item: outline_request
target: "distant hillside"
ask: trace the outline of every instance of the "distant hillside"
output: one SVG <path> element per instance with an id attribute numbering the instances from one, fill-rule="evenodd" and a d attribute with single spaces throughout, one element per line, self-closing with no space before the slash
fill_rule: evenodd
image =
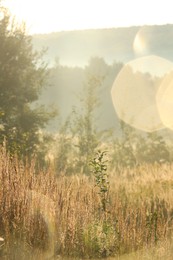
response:
<path id="1" fill-rule="evenodd" d="M 151 26 L 109 29 L 88 30 L 78 31 L 74 31 L 60 32 L 33 36 L 33 42 L 35 50 L 40 50 L 47 47 L 48 49 L 44 59 L 49 63 L 50 67 L 55 64 L 55 59 L 58 57 L 60 64 L 50 69 L 50 80 L 51 86 L 44 90 L 40 98 L 40 102 L 48 106 L 52 105 L 60 111 L 60 118 L 63 122 L 71 112 L 75 105 L 80 109 L 80 104 L 78 96 L 82 93 L 85 82 L 85 73 L 91 57 L 97 57 L 92 68 L 93 73 L 100 71 L 105 75 L 102 89 L 99 94 L 101 105 L 97 113 L 98 119 L 98 128 L 103 130 L 113 128 L 117 133 L 119 126 L 119 120 L 113 107 L 110 93 L 113 83 L 118 72 L 121 68 L 123 64 L 140 56 L 151 55 L 157 55 L 173 61 L 173 25 L 165 25 L 161 26 Z M 57 131 L 59 126 L 59 118 L 51 124 L 48 129 L 51 131 Z"/>
<path id="2" fill-rule="evenodd" d="M 39 50 L 44 47 L 48 48 L 47 53 L 45 56 L 45 60 L 52 65 L 56 57 L 58 57 L 61 64 L 71 66 L 85 66 L 90 58 L 94 56 L 103 57 L 107 63 L 111 63 L 115 61 L 126 62 L 135 58 L 141 55 L 148 55 L 152 54 L 161 56 L 161 57 L 169 59 L 173 61 L 173 25 L 164 25 L 160 26 L 152 26 L 136 27 L 122 28 L 102 29 L 71 31 L 67 31 L 48 34 L 36 35 L 33 36 L 33 44 L 35 49 Z M 134 52 L 134 42 L 137 35 L 140 39 L 144 48 L 141 52 Z"/>

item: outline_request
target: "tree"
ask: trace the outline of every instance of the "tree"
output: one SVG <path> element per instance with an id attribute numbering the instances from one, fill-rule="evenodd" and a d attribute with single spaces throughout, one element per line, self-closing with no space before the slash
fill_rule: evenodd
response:
<path id="1" fill-rule="evenodd" d="M 84 173 L 89 174 L 90 172 L 90 168 L 89 163 L 92 157 L 95 150 L 100 143 L 103 132 L 98 130 L 96 120 L 97 122 L 97 110 L 100 105 L 100 93 L 103 86 L 104 79 L 106 78 L 108 71 L 108 66 L 102 58 L 94 57 L 90 59 L 89 64 L 85 69 L 85 73 L 86 77 L 84 84 L 83 92 L 81 94 L 80 98 L 81 104 L 80 111 L 74 109 L 73 114 L 74 118 L 72 130 L 73 136 L 77 137 L 77 145 L 76 143 L 77 151 L 77 163 L 78 169 L 82 169 Z"/>
<path id="2" fill-rule="evenodd" d="M 142 139 L 141 139 L 137 146 L 137 155 L 140 161 L 142 161 L 146 163 L 161 163 L 170 162 L 170 154 L 169 147 L 166 142 L 166 141 L 162 135 L 157 132 L 153 132 L 151 133 L 147 133 L 147 134 L 144 140 L 144 137 L 142 142 Z"/>
<path id="3" fill-rule="evenodd" d="M 0 6 L 0 41 L 1 45 L 0 52 L 0 143 L 2 143 L 5 137 L 7 143 L 7 147 L 11 153 L 17 153 L 22 156 L 29 156 L 33 153 L 37 152 L 40 145 L 40 129 L 44 128 L 44 127 L 55 113 L 51 112 L 47 112 L 43 106 L 36 107 L 33 103 L 38 100 L 42 88 L 46 83 L 47 76 L 46 67 L 41 61 L 42 53 L 33 52 L 32 38 L 26 34 L 25 26 L 17 25 L 10 15 L 7 9 Z"/>
<path id="4" fill-rule="evenodd" d="M 112 153 L 112 166 L 115 167 L 119 166 L 122 167 L 132 167 L 136 165 L 136 159 L 134 151 L 134 146 L 136 142 L 137 134 L 135 129 L 121 120 L 120 119 L 121 135 L 120 137 L 112 140 L 112 148 L 113 146 Z"/>

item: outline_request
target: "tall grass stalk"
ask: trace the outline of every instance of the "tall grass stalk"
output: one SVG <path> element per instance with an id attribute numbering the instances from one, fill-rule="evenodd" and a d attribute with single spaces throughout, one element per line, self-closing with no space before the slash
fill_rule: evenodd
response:
<path id="1" fill-rule="evenodd" d="M 11 158 L 5 149 L 5 147 L 1 147 L 0 152 L 0 235 L 4 240 L 0 246 L 0 257 L 4 259 L 46 259 L 52 256 L 62 256 L 86 258 L 94 258 L 103 256 L 104 249 L 106 248 L 106 256 L 110 256 L 117 257 L 126 253 L 134 252 L 153 245 L 157 246 L 162 240 L 165 245 L 171 244 L 172 239 L 173 217 L 173 165 L 144 165 L 131 169 L 124 169 L 120 172 L 112 172 L 109 177 L 109 216 L 106 221 L 106 225 L 103 225 L 103 219 L 97 214 L 100 203 L 100 196 L 95 186 L 95 180 L 92 178 L 75 174 L 74 176 L 68 177 L 62 176 L 56 177 L 52 169 L 35 173 L 35 162 L 23 165 L 16 157 Z"/>

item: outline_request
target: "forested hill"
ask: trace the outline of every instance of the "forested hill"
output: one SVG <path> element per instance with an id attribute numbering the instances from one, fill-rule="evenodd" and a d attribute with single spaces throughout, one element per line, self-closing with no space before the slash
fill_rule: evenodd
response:
<path id="1" fill-rule="evenodd" d="M 90 57 L 94 56 L 103 57 L 107 63 L 111 63 L 115 61 L 126 62 L 135 58 L 141 55 L 158 55 L 173 61 L 173 25 L 167 25 L 157 26 L 152 26 L 135 27 L 123 28 L 101 29 L 87 30 L 83 30 L 55 32 L 56 33 L 33 35 L 33 41 L 34 47 L 38 50 L 44 47 L 48 49 L 45 58 L 49 64 L 53 64 L 56 57 L 58 57 L 61 64 L 69 66 L 82 66 L 86 65 Z M 143 49 L 137 52 L 134 48 L 134 42 L 138 37 L 138 44 L 140 39 Z"/>
<path id="2" fill-rule="evenodd" d="M 138 57 L 148 55 L 156 55 L 173 61 L 173 25 L 165 25 L 161 26 L 150 26 L 91 30 L 60 32 L 33 36 L 34 49 L 40 50 L 44 47 L 47 48 L 45 59 L 49 65 L 51 83 L 49 88 L 45 89 L 40 98 L 40 102 L 49 106 L 54 105 L 58 110 L 60 116 L 52 124 L 48 129 L 56 131 L 59 125 L 59 118 L 63 121 L 67 119 L 75 105 L 82 112 L 80 100 L 86 82 L 85 75 L 88 66 L 96 76 L 98 72 L 103 74 L 104 81 L 102 83 L 102 87 L 98 96 L 101 104 L 96 114 L 98 119 L 97 123 L 99 129 L 108 129 L 112 128 L 117 132 L 119 121 L 112 104 L 110 92 L 114 81 L 118 72 L 126 62 L 130 61 Z M 59 61 L 56 64 L 55 60 Z"/>

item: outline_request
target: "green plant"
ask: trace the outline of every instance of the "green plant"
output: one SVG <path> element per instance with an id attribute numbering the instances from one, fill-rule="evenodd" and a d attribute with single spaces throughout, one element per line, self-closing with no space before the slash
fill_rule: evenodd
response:
<path id="1" fill-rule="evenodd" d="M 90 163 L 93 169 L 93 174 L 94 172 L 96 186 L 99 188 L 99 193 L 101 201 L 101 206 L 104 213 L 108 212 L 107 211 L 108 200 L 109 192 L 109 183 L 107 169 L 107 163 L 108 161 L 104 159 L 105 155 L 106 155 L 106 151 L 101 152 L 103 151 L 98 150 L 95 157 L 92 159 Z"/>
<path id="2" fill-rule="evenodd" d="M 98 150 L 95 157 L 91 160 L 91 164 L 95 178 L 95 183 L 96 187 L 98 187 L 99 191 L 98 193 L 100 198 L 101 204 L 101 208 L 102 212 L 101 217 L 102 221 L 100 223 L 100 227 L 101 227 L 99 239 L 100 245 L 99 244 L 100 249 L 99 252 L 101 256 L 102 257 L 106 257 L 110 255 L 111 254 L 112 246 L 109 242 L 114 232 L 113 229 L 112 222 L 111 224 L 109 217 L 108 219 L 109 213 L 110 213 L 108 209 L 109 199 L 109 190 L 110 186 L 108 178 L 109 176 L 107 170 L 107 166 L 108 160 L 105 159 L 106 153 L 108 152 Z"/>

